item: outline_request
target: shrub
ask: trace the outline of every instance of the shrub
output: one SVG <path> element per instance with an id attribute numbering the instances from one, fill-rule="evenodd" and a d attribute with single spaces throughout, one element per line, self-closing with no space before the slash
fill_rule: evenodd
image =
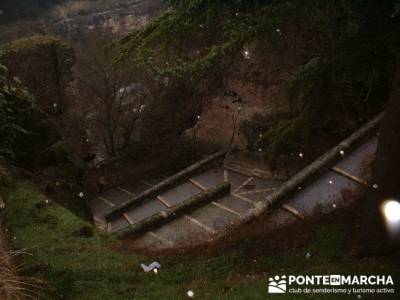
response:
<path id="1" fill-rule="evenodd" d="M 65 109 L 66 103 L 64 94 L 68 83 L 72 77 L 71 69 L 75 62 L 75 58 L 73 48 L 66 43 L 54 37 L 48 36 L 34 36 L 28 38 L 18 39 L 8 44 L 3 47 L 3 53 L 0 57 L 0 59 L 9 69 L 11 76 L 18 76 L 23 84 L 27 86 L 32 94 L 40 101 L 39 104 L 42 109 L 48 112 L 55 113 L 60 113 Z"/>
<path id="2" fill-rule="evenodd" d="M 59 135 L 46 116 L 36 104 L 35 100 L 23 86 L 17 78 L 10 78 L 6 67 L 0 65 L 0 137 L 0 157 L 7 159 L 24 166 L 33 166 L 37 163 L 32 159 L 45 148 L 59 139 Z"/>

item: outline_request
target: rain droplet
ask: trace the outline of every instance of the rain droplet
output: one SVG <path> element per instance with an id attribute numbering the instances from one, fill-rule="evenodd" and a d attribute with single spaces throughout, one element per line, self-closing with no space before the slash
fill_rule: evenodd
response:
<path id="1" fill-rule="evenodd" d="M 333 183 L 333 181 L 331 180 L 329 180 L 329 184 L 332 185 Z"/>
<path id="2" fill-rule="evenodd" d="M 193 298 L 194 296 L 194 292 L 191 290 L 190 289 L 187 293 L 188 297 Z"/>
<path id="3" fill-rule="evenodd" d="M 308 259 L 311 257 L 311 253 L 309 252 L 308 252 L 305 257 Z"/>
<path id="4" fill-rule="evenodd" d="M 303 153 L 299 153 L 299 157 L 302 158 L 303 158 L 304 154 L 303 156 Z"/>
<path id="5" fill-rule="evenodd" d="M 382 205 L 382 211 L 385 218 L 390 224 L 398 224 L 400 221 L 400 204 L 397 200 L 391 199 L 393 200 L 386 200 Z"/>
<path id="6" fill-rule="evenodd" d="M 373 184 L 373 188 L 376 189 L 378 189 L 379 185 L 378 187 L 378 184 Z"/>
<path id="7" fill-rule="evenodd" d="M 344 156 L 343 155 L 346 153 L 342 150 L 340 150 L 340 155 Z"/>
<path id="8" fill-rule="evenodd" d="M 243 51 L 243 55 L 245 59 L 250 59 L 250 53 L 249 49 L 245 48 Z"/>

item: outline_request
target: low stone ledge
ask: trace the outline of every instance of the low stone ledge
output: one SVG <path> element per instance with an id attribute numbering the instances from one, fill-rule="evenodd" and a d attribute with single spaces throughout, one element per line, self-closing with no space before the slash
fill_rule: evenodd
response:
<path id="1" fill-rule="evenodd" d="M 158 195 L 179 181 L 184 179 L 188 177 L 196 172 L 202 167 L 218 159 L 224 157 L 226 150 L 221 150 L 191 165 L 183 170 L 168 178 L 162 181 L 149 189 L 148 189 L 136 196 L 124 202 L 117 206 L 105 216 L 107 222 L 114 219 L 120 215 L 125 211 L 130 208 L 137 206 L 141 204 L 143 200 L 153 197 Z"/>
<path id="2" fill-rule="evenodd" d="M 354 147 L 358 143 L 376 130 L 382 118 L 384 113 L 381 113 L 361 128 L 353 133 L 353 134 L 333 148 L 318 158 L 312 163 L 300 171 L 291 178 L 285 182 L 276 190 L 265 198 L 265 200 L 257 202 L 254 208 L 250 210 L 243 216 L 241 220 L 243 223 L 247 223 L 253 220 L 268 210 L 297 189 L 297 187 L 303 185 L 304 183 L 324 169 L 330 166 L 337 161 L 340 156 L 340 151 L 348 151 Z"/>
<path id="3" fill-rule="evenodd" d="M 208 203 L 217 198 L 219 198 L 229 193 L 231 187 L 229 183 L 225 182 L 191 197 L 187 200 L 177 205 L 162 211 L 151 216 L 141 221 L 119 231 L 115 233 L 118 237 L 133 236 L 138 235 L 147 231 L 148 231 L 172 221 L 178 217 Z"/>

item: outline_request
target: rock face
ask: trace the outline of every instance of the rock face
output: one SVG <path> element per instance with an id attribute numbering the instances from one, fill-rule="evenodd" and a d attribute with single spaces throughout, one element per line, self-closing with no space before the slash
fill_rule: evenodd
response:
<path id="1" fill-rule="evenodd" d="M 257 145 L 257 141 L 260 135 L 286 110 L 286 106 L 279 97 L 279 84 L 268 87 L 253 81 L 248 81 L 232 78 L 227 78 L 225 82 L 225 89 L 222 90 L 205 104 L 196 127 L 196 136 L 202 142 L 216 146 L 218 148 L 229 145 L 233 135 L 234 135 L 232 148 L 241 151 L 252 151 L 263 152 Z"/>
<path id="2" fill-rule="evenodd" d="M 185 134 L 190 136 L 195 130 L 195 135 L 199 142 L 219 148 L 228 146 L 231 142 L 234 135 L 231 149 L 249 153 L 263 155 L 265 150 L 260 147 L 263 136 L 271 127 L 276 125 L 282 116 L 288 112 L 289 106 L 283 92 L 284 84 L 290 76 L 293 68 L 286 62 L 284 57 L 267 46 L 261 53 L 250 48 L 246 50 L 247 54 L 237 55 L 233 64 L 219 75 L 218 85 L 211 85 L 216 88 L 207 92 L 207 99 L 203 100 L 201 116 L 194 129 L 188 130 Z"/>
<path id="3" fill-rule="evenodd" d="M 64 4 L 56 6 L 50 13 L 51 19 L 54 21 L 49 25 L 50 29 L 58 35 L 69 38 L 79 38 L 90 33 L 95 30 L 104 29 L 110 31 L 115 34 L 121 35 L 127 33 L 144 25 L 153 17 L 159 14 L 161 7 L 160 1 L 156 0 L 133 0 L 103 1 L 99 0 L 97 1 L 69 1 Z"/>
<path id="4" fill-rule="evenodd" d="M 92 33 L 96 34 L 100 30 L 106 30 L 116 35 L 123 35 L 142 26 L 161 12 L 163 6 L 161 0 L 70 0 L 66 1 L 60 1 L 60 4 L 43 5 L 34 14 L 30 15 L 9 11 L 0 11 L 0 23 L 8 18 L 8 22 L 3 22 L 2 26 L 2 32 L 0 36 L 0 42 L 7 42 L 18 37 L 23 37 L 33 35 L 56 35 L 62 38 L 77 40 L 83 38 Z M 15 17 L 11 17 L 14 13 Z"/>

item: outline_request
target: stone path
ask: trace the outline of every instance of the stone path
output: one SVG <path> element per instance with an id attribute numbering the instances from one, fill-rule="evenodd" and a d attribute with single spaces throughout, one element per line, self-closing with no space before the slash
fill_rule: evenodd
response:
<path id="1" fill-rule="evenodd" d="M 193 176 L 162 193 L 150 199 L 146 199 L 141 205 L 128 209 L 118 218 L 109 223 L 105 222 L 105 216 L 117 205 L 153 186 L 166 177 L 161 176 L 157 178 L 129 183 L 104 192 L 89 201 L 89 206 L 92 212 L 96 225 L 109 233 L 116 233 L 146 218 L 183 202 L 192 196 L 214 187 L 223 182 L 228 182 L 232 185 L 230 193 L 172 221 L 145 233 L 137 238 L 138 245 L 155 249 L 161 249 L 190 246 L 213 239 L 228 232 L 241 224 L 242 216 L 259 201 L 263 201 L 267 195 L 276 189 L 282 182 L 244 174 L 225 166 L 220 168 L 204 171 Z M 331 168 L 325 171 L 306 186 L 299 186 L 297 191 L 280 207 L 274 210 L 270 216 L 271 222 L 277 225 L 310 216 L 317 210 L 328 212 L 341 206 L 349 204 L 355 195 L 372 184 L 368 184 L 368 168 L 376 150 L 377 138 L 372 137 L 349 153 L 343 153 L 342 158 Z"/>
<path id="2" fill-rule="evenodd" d="M 179 204 L 193 196 L 214 187 L 223 182 L 230 182 L 231 186 L 231 194 L 211 202 L 207 207 L 201 208 L 189 215 L 185 215 L 184 218 L 191 221 L 191 225 L 194 225 L 209 232 L 213 232 L 214 227 L 222 228 L 225 224 L 224 220 L 232 221 L 246 211 L 255 202 L 261 200 L 266 193 L 272 190 L 279 185 L 279 181 L 263 179 L 246 175 L 224 168 L 220 168 L 207 171 L 193 176 L 174 187 L 155 197 L 144 201 L 142 205 L 127 210 L 121 218 L 106 224 L 105 216 L 114 207 L 119 204 L 151 187 L 163 179 L 163 177 L 126 184 L 104 192 L 89 201 L 89 206 L 92 212 L 96 224 L 99 228 L 106 229 L 108 233 L 115 233 L 133 224 L 165 209 Z M 209 217 L 208 212 L 215 216 L 214 222 L 211 217 L 204 224 L 191 215 L 201 215 L 204 210 L 205 216 Z"/>

